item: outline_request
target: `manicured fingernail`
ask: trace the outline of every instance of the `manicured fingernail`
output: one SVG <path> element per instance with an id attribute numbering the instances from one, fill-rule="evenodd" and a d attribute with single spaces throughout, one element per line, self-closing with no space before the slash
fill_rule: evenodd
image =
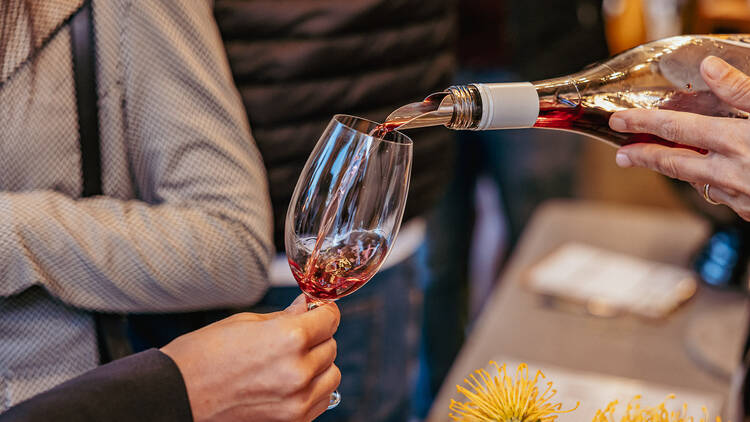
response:
<path id="1" fill-rule="evenodd" d="M 613 116 L 610 120 L 609 124 L 612 129 L 616 131 L 623 131 L 627 129 L 627 125 L 624 119 L 621 118 L 616 116 Z"/>
<path id="2" fill-rule="evenodd" d="M 616 155 L 616 164 L 620 167 L 625 168 L 632 167 L 632 162 L 628 156 L 624 153 L 619 151 Z"/>
<path id="3" fill-rule="evenodd" d="M 722 60 L 714 56 L 710 56 L 703 60 L 702 64 L 703 70 L 707 77 L 716 81 L 722 77 L 726 64 Z"/>

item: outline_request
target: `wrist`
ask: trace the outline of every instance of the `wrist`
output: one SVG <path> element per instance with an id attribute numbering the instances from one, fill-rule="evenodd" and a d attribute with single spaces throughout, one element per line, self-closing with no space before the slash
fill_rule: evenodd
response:
<path id="1" fill-rule="evenodd" d="M 205 387 L 205 376 L 197 375 L 193 369 L 196 367 L 200 368 L 202 365 L 192 362 L 191 354 L 185 354 L 178 345 L 173 344 L 175 341 L 179 342 L 179 338 L 158 350 L 167 356 L 174 365 L 179 373 L 182 383 L 182 387 L 186 397 L 192 418 L 193 422 L 203 422 L 212 420 L 213 413 L 209 409 L 216 408 L 218 404 L 213 400 L 216 396 L 212 394 L 207 394 L 213 389 Z"/>

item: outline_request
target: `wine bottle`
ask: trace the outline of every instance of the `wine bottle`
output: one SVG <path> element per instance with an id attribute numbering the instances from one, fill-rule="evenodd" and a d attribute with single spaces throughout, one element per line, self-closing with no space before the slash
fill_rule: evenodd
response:
<path id="1" fill-rule="evenodd" d="M 535 127 L 570 131 L 589 135 L 617 146 L 640 142 L 651 142 L 674 146 L 681 146 L 651 135 L 618 133 L 608 127 L 609 118 L 613 112 L 634 108 L 675 110 L 722 117 L 748 118 L 748 114 L 725 103 L 713 94 L 701 76 L 700 65 L 704 58 L 711 55 L 719 57 L 750 75 L 750 35 L 695 35 L 672 37 L 656 41 L 637 47 L 571 75 L 529 83 L 478 83 L 448 87 L 445 91 L 428 96 L 424 101 L 407 105 L 393 112 L 382 126 L 387 129 L 404 129 L 442 124 L 452 129 L 486 130 Z"/>

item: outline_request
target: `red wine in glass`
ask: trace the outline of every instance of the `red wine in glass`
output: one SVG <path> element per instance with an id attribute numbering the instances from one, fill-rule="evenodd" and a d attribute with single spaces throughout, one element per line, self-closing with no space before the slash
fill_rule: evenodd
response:
<path id="1" fill-rule="evenodd" d="M 390 246 L 395 239 L 402 219 L 410 179 L 412 152 L 412 140 L 398 132 L 383 133 L 383 140 L 376 131 L 377 123 L 352 116 L 335 115 L 316 145 L 299 178 L 287 212 L 285 227 L 285 243 L 288 261 L 293 274 L 308 300 L 308 309 L 337 299 L 355 291 L 373 277 L 386 259 Z M 340 402 L 340 395 L 336 391 L 330 398 L 329 409 L 334 407 Z"/>
<path id="2" fill-rule="evenodd" d="M 315 238 L 301 239 L 301 250 L 309 249 L 309 259 L 303 264 L 295 262 L 292 258 L 288 258 L 293 275 L 301 288 L 310 298 L 321 300 L 335 300 L 358 289 L 374 275 L 387 255 L 388 247 L 386 238 L 372 231 L 356 231 L 349 234 L 345 239 L 337 241 L 336 245 L 326 247 L 324 243 L 329 235 L 337 217 L 342 211 L 342 198 L 352 189 L 359 173 L 365 162 L 372 143 L 384 138 L 399 125 L 393 124 L 378 124 L 367 135 L 372 138 L 369 142 L 362 142 L 355 149 L 351 163 L 339 179 L 328 204 L 325 209 L 319 231 Z M 304 244 L 312 244 L 308 249 Z"/>
<path id="3" fill-rule="evenodd" d="M 330 200 L 324 211 L 319 230 L 315 238 L 297 240 L 301 243 L 299 250 L 305 251 L 304 243 L 312 243 L 307 261 L 303 266 L 288 258 L 293 274 L 299 285 L 309 298 L 313 299 L 311 306 L 317 306 L 316 301 L 337 299 L 360 287 L 374 275 L 381 262 L 371 267 L 375 270 L 367 277 L 357 277 L 357 283 L 348 282 L 352 287 L 347 289 L 339 288 L 340 293 L 333 295 L 323 287 L 318 289 L 314 286 L 321 286 L 327 275 L 344 272 L 350 260 L 355 259 L 359 263 L 362 257 L 370 256 L 366 252 L 362 256 L 356 247 L 361 245 L 361 239 L 352 233 L 343 241 L 339 241 L 333 248 L 339 252 L 330 253 L 331 247 L 323 251 L 324 245 L 328 236 L 330 236 L 337 217 L 342 212 L 342 198 L 353 188 L 360 169 L 367 157 L 370 142 L 362 142 L 356 148 L 350 165 L 338 179 Z M 381 131 L 380 124 L 370 132 L 370 136 Z M 329 251 L 325 256 L 320 254 Z M 346 244 L 347 240 L 352 244 Z"/>
<path id="4" fill-rule="evenodd" d="M 310 259 L 306 268 L 289 257 L 289 264 L 293 275 L 302 290 L 309 296 L 323 300 L 334 300 L 354 292 L 371 279 L 380 267 L 387 255 L 388 247 L 386 237 L 374 231 L 356 231 L 332 245 L 322 244 L 322 250 L 317 251 L 315 260 Z M 316 238 L 299 239 L 300 244 L 299 248 L 303 251 L 310 250 L 310 256 L 314 255 L 310 247 L 315 248 Z"/>

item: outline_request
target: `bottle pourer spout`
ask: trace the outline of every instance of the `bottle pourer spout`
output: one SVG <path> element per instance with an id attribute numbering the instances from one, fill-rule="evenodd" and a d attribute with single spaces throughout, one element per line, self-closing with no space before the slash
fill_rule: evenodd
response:
<path id="1" fill-rule="evenodd" d="M 397 109 L 388 116 L 384 123 L 393 129 L 408 129 L 433 126 L 446 125 L 452 121 L 454 110 L 454 102 L 450 93 L 446 91 L 431 94 L 422 101 L 408 104 Z"/>

